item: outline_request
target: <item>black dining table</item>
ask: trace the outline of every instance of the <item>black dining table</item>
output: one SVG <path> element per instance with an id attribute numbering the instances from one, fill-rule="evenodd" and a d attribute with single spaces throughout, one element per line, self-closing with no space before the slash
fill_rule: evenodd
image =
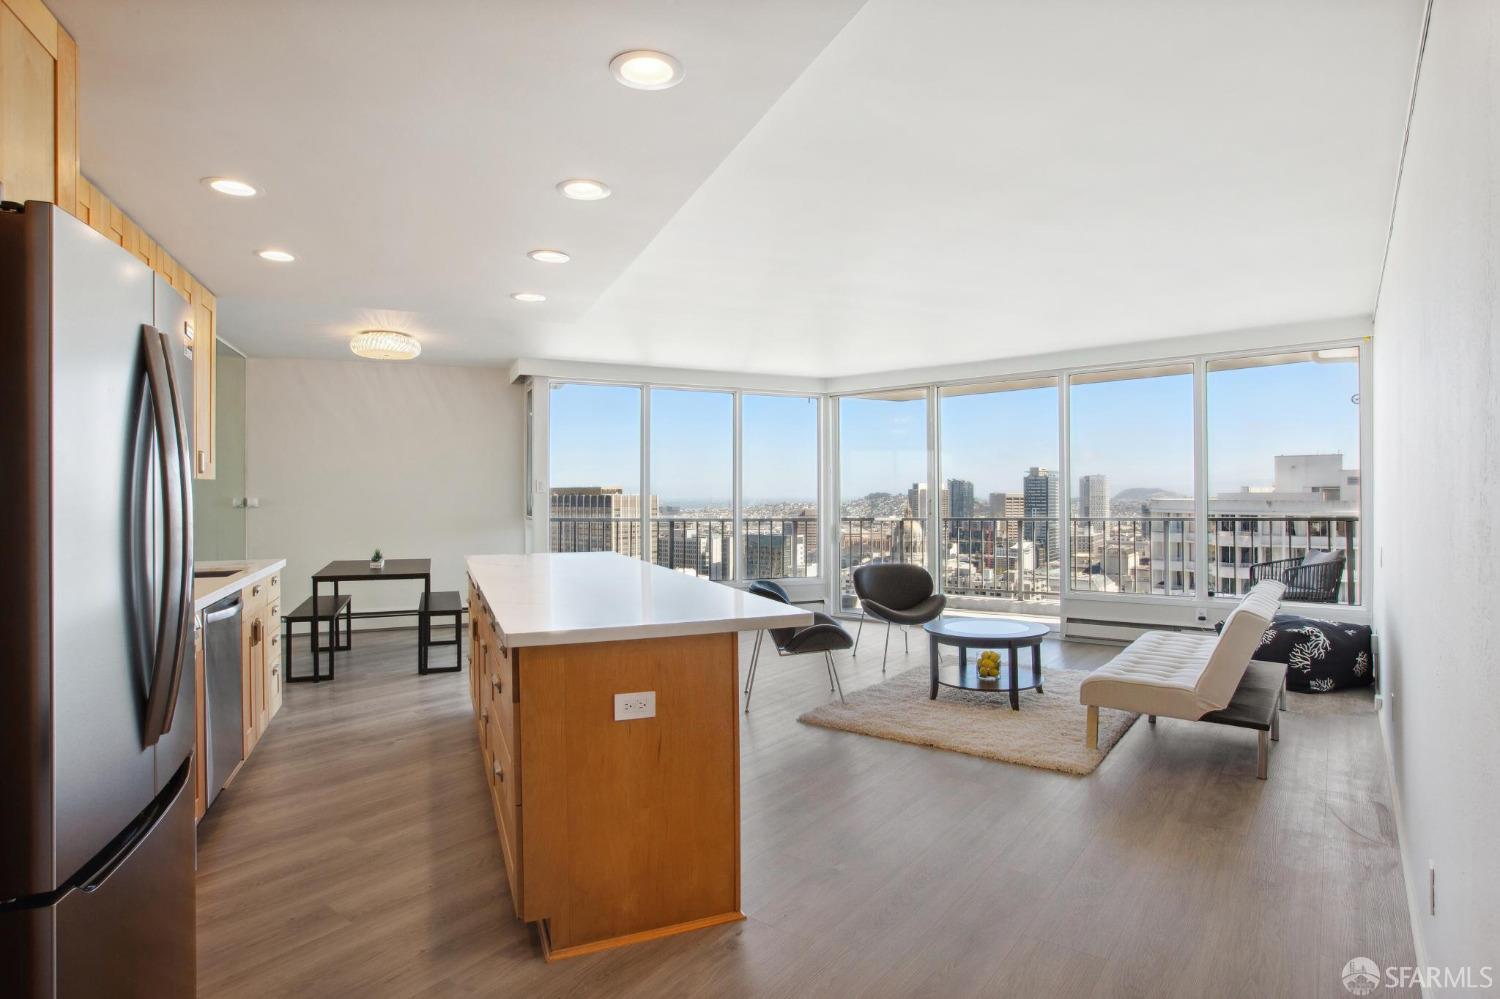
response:
<path id="1" fill-rule="evenodd" d="M 340 583 L 388 580 L 423 580 L 424 597 L 416 613 L 419 620 L 418 651 L 418 673 L 427 674 L 427 641 L 430 625 L 429 616 L 425 609 L 429 605 L 431 592 L 431 560 L 427 558 L 408 558 L 404 559 L 386 559 L 380 568 L 372 567 L 367 560 L 337 560 L 329 563 L 312 575 L 313 607 L 317 608 L 321 584 L 332 583 L 334 597 L 338 598 Z M 312 645 L 313 661 L 317 662 L 320 647 L 317 624 L 312 629 Z M 346 634 L 346 646 L 353 636 Z M 355 612 L 354 617 L 363 616 Z"/>

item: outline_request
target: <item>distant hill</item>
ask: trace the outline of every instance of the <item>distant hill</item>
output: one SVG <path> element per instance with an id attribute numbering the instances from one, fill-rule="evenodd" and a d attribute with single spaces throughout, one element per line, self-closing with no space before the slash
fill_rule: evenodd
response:
<path id="1" fill-rule="evenodd" d="M 1172 490 L 1150 487 L 1136 487 L 1123 490 L 1112 497 L 1112 503 L 1129 502 L 1143 502 L 1162 497 L 1174 497 L 1180 495 Z"/>

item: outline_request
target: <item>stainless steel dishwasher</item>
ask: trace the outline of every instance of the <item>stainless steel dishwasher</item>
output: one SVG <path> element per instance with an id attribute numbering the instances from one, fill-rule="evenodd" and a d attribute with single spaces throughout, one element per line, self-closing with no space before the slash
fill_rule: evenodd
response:
<path id="1" fill-rule="evenodd" d="M 207 806 L 211 806 L 230 775 L 241 760 L 243 751 L 241 643 L 242 639 L 242 605 L 241 596 L 237 593 L 210 606 L 204 613 L 205 669 L 205 730 Z"/>

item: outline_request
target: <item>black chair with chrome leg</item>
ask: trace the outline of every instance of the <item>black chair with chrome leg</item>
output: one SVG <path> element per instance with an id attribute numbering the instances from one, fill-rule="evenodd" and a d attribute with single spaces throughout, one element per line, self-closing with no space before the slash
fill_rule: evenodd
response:
<path id="1" fill-rule="evenodd" d="M 830 680 L 830 691 L 837 690 L 842 703 L 843 699 L 842 687 L 833 662 L 832 652 L 852 648 L 853 640 L 846 630 L 830 617 L 820 612 L 814 612 L 815 623 L 801 628 L 780 628 L 758 633 L 750 667 L 747 674 L 745 710 L 749 707 L 763 636 L 768 632 L 779 656 L 788 656 L 822 653 Z M 757 580 L 748 587 L 749 591 L 761 596 L 790 604 L 790 599 L 783 588 L 769 581 Z"/>
<path id="2" fill-rule="evenodd" d="M 939 617 L 946 605 L 946 597 L 935 593 L 931 575 L 920 565 L 890 562 L 863 565 L 853 569 L 853 585 L 862 609 L 860 628 L 855 640 L 856 648 L 866 614 L 888 624 L 882 661 L 882 673 L 886 670 L 890 629 L 893 624 L 902 626 L 907 652 L 910 648 L 905 626 L 923 625 Z"/>

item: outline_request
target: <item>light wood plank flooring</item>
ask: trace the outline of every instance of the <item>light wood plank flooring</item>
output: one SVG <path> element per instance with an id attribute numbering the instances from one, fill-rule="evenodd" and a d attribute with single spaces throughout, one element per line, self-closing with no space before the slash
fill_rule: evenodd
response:
<path id="1" fill-rule="evenodd" d="M 203 996 L 1079 996 L 1344 996 L 1339 971 L 1355 955 L 1386 965 L 1415 963 L 1377 723 L 1366 695 L 1294 696 L 1266 783 L 1255 780 L 1254 733 L 1167 720 L 1135 726 L 1092 777 L 1071 777 L 798 724 L 796 715 L 831 696 L 820 656 L 765 661 L 742 729 L 744 922 L 552 965 L 542 962 L 533 930 L 513 918 L 462 675 L 416 676 L 413 632 L 360 633 L 332 684 L 289 686 L 284 707 L 253 756 L 199 827 L 198 966 Z M 1048 641 L 1043 656 L 1051 668 L 1091 668 L 1112 654 L 1110 647 Z M 846 691 L 880 680 L 878 634 L 856 658 L 837 658 Z M 909 657 L 892 638 L 892 671 L 923 662 L 925 644 L 914 634 Z M 306 646 L 298 640 L 298 670 L 306 670 Z"/>

